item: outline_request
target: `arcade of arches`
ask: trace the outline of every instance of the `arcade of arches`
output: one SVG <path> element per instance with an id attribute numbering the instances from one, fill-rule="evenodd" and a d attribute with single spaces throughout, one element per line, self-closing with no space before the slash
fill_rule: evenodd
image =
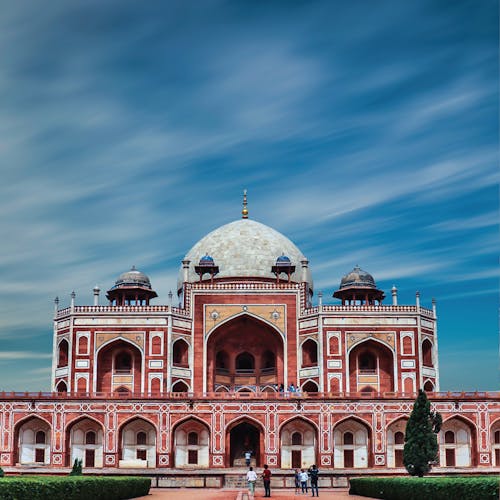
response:
<path id="1" fill-rule="evenodd" d="M 375 465 L 373 450 L 373 429 L 367 422 L 357 418 L 348 417 L 332 424 L 331 434 L 333 442 L 331 467 L 335 469 L 369 468 Z M 118 447 L 117 465 L 121 468 L 155 468 L 159 466 L 158 449 L 159 434 L 156 425 L 144 418 L 136 417 L 125 421 L 118 426 L 116 432 Z M 313 463 L 320 463 L 319 436 L 317 424 L 303 417 L 291 417 L 283 423 L 276 434 L 279 454 L 276 466 L 286 469 L 307 467 Z M 219 439 L 207 423 L 195 417 L 188 417 L 174 425 L 170 436 L 173 453 L 172 466 L 206 468 L 212 466 L 211 460 L 212 440 Z M 244 454 L 248 451 L 252 451 L 252 465 L 261 466 L 267 461 L 265 452 L 266 432 L 262 424 L 252 418 L 242 417 L 227 423 L 221 435 L 225 441 L 225 455 L 219 466 L 238 467 L 245 465 Z M 76 458 L 81 459 L 84 467 L 104 467 L 104 426 L 89 416 L 83 416 L 68 423 L 64 432 L 64 464 L 69 467 Z M 473 425 L 465 418 L 453 417 L 445 420 L 438 436 L 439 460 L 437 467 L 471 467 L 476 465 L 473 451 L 476 445 L 476 435 Z M 31 417 L 19 421 L 14 429 L 14 438 L 17 443 L 15 461 L 21 464 L 51 464 L 53 433 L 52 425 L 43 418 Z M 387 466 L 391 468 L 403 468 L 402 459 L 406 418 L 398 418 L 387 424 L 386 439 Z M 492 462 L 496 467 L 500 464 L 500 420 L 496 420 L 490 427 Z"/>

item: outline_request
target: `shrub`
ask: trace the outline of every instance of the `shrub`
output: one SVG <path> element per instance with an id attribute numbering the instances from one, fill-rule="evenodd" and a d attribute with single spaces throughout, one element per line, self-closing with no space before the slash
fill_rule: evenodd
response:
<path id="1" fill-rule="evenodd" d="M 61 476 L 57 477 L 53 476 L 44 477 L 40 476 L 8 477 L 0 482 L 0 499 L 5 500 L 122 500 L 148 495 L 151 482 L 150 478 L 134 477 Z"/>
<path id="2" fill-rule="evenodd" d="M 71 471 L 69 474 L 69 476 L 81 476 L 82 474 L 82 460 L 77 458 L 75 458 L 73 466 Z"/>
<path id="3" fill-rule="evenodd" d="M 472 477 L 434 477 L 420 478 L 416 477 L 366 478 L 350 478 L 350 494 L 365 496 L 388 500 L 420 500 L 424 499 L 441 500 L 459 499 L 464 500 L 478 500 L 499 499 L 499 476 L 474 476 Z"/>
<path id="4" fill-rule="evenodd" d="M 0 478 L 3 478 L 5 474 L 2 468 L 0 466 Z"/>

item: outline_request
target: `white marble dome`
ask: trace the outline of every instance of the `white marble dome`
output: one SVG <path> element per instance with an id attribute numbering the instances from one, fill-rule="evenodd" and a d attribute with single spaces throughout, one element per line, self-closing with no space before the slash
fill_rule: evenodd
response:
<path id="1" fill-rule="evenodd" d="M 292 265 L 296 266 L 295 273 L 291 276 L 292 281 L 301 282 L 301 260 L 306 259 L 296 245 L 283 235 L 270 227 L 250 219 L 241 219 L 219 227 L 211 232 L 196 243 L 186 255 L 183 260 L 190 260 L 189 271 L 189 282 L 199 281 L 199 276 L 195 273 L 194 268 L 203 256 L 210 255 L 214 260 L 215 265 L 219 267 L 217 278 L 257 277 L 272 278 L 276 276 L 271 272 L 271 267 L 275 264 L 278 257 L 284 254 L 290 258 Z M 183 274 L 181 265 L 178 283 L 178 290 L 182 287 Z M 310 271 L 308 269 L 308 281 L 311 293 L 313 289 L 313 283 Z M 210 279 L 205 275 L 204 280 Z"/>

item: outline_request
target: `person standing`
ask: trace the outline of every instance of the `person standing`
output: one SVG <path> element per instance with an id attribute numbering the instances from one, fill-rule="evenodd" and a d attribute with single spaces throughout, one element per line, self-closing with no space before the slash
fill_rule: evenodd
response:
<path id="1" fill-rule="evenodd" d="M 252 452 L 249 450 L 247 450 L 244 454 L 246 466 L 249 467 L 251 463 L 251 458 Z"/>
<path id="2" fill-rule="evenodd" d="M 298 494 L 300 491 L 301 486 L 300 477 L 300 473 L 299 469 L 295 469 L 294 473 L 295 487 L 295 494 Z"/>
<path id="3" fill-rule="evenodd" d="M 263 481 L 264 485 L 265 493 L 264 497 L 271 497 L 270 483 L 271 481 L 271 472 L 267 464 L 264 465 L 263 477 Z"/>
<path id="4" fill-rule="evenodd" d="M 255 484 L 257 480 L 257 475 L 255 471 L 254 472 L 253 467 L 250 467 L 246 477 L 247 477 L 248 487 L 249 492 L 252 497 L 254 496 L 255 488 Z"/>
<path id="5" fill-rule="evenodd" d="M 308 482 L 308 473 L 304 470 L 306 469 L 301 469 L 301 471 L 299 475 L 300 483 L 301 483 L 302 493 L 307 493 L 308 491 L 307 480 Z"/>
<path id="6" fill-rule="evenodd" d="M 315 491 L 317 497 L 319 496 L 318 489 L 318 481 L 319 471 L 316 465 L 314 464 L 313 464 L 310 469 L 309 473 L 311 485 L 312 494 L 313 498 L 315 495 Z"/>

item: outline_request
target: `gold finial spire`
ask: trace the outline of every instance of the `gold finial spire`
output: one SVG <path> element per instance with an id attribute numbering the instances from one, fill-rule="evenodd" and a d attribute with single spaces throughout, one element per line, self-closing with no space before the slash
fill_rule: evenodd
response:
<path id="1" fill-rule="evenodd" d="M 243 192 L 243 201 L 242 218 L 244 219 L 248 219 L 247 199 L 247 192 L 246 188 Z"/>

